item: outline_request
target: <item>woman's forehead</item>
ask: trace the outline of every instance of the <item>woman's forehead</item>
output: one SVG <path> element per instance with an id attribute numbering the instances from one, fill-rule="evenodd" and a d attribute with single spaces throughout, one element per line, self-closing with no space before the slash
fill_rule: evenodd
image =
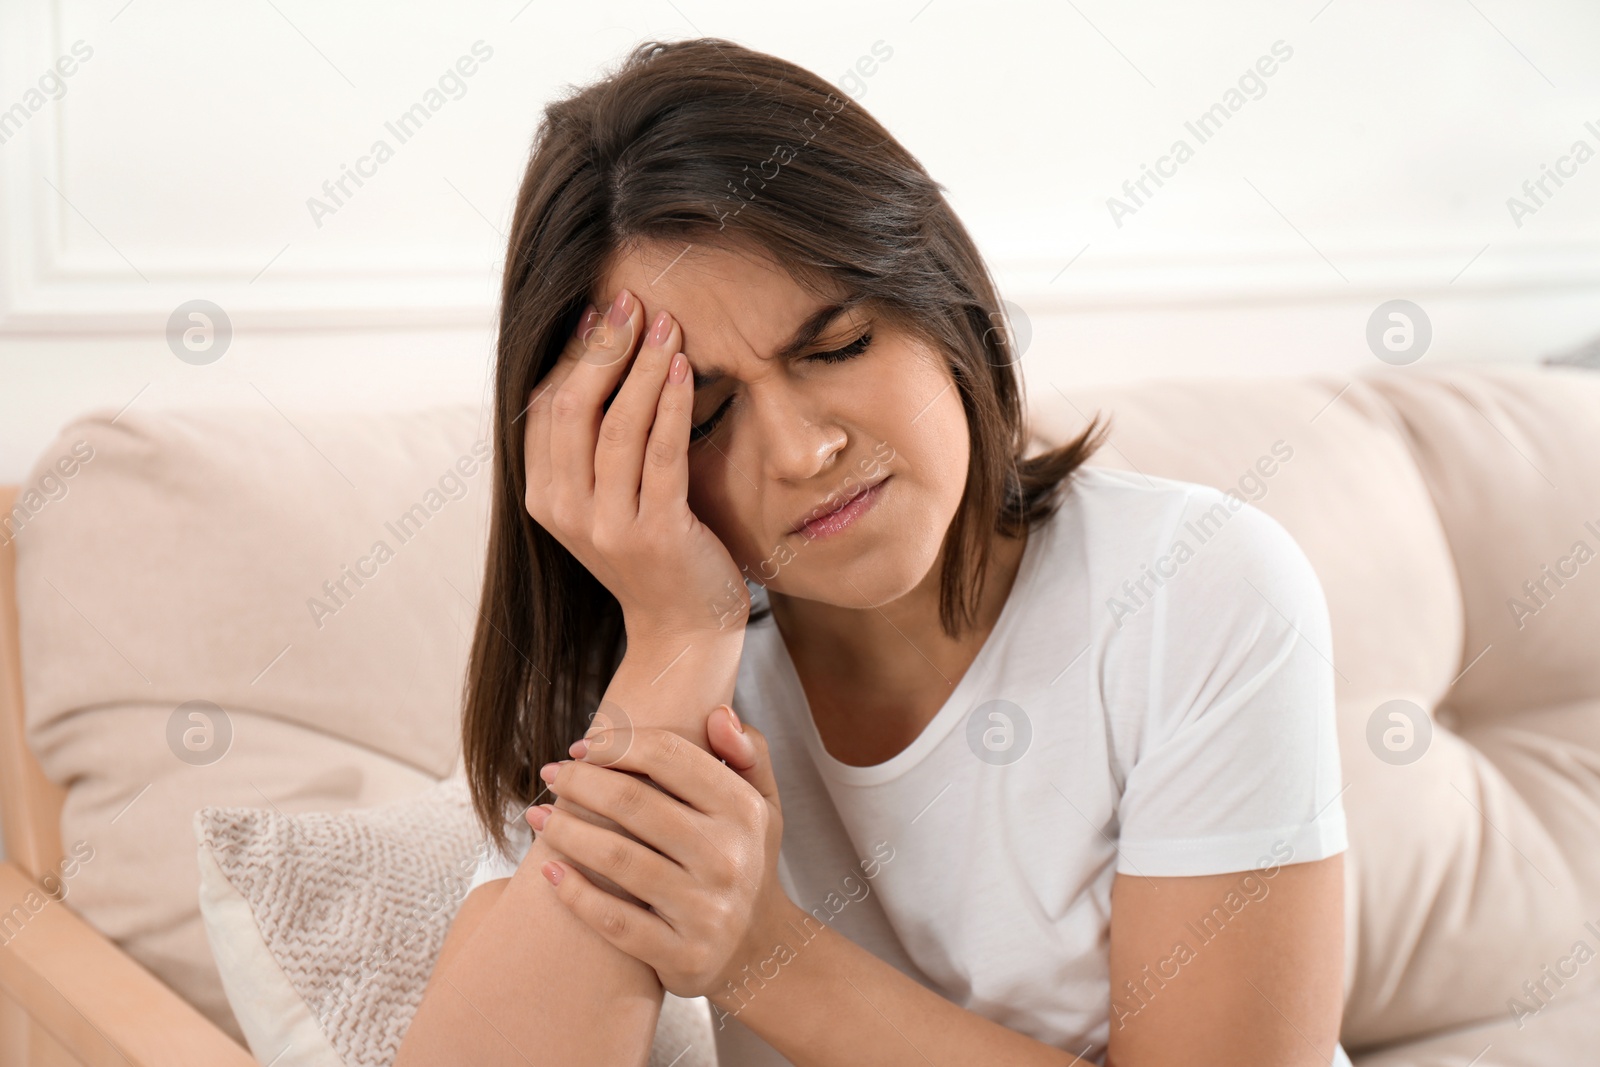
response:
<path id="1" fill-rule="evenodd" d="M 590 297 L 604 311 L 621 288 L 626 288 L 643 302 L 646 327 L 662 309 L 677 318 L 684 336 L 685 350 L 698 371 L 729 367 L 740 353 L 753 353 L 762 359 L 783 353 L 803 326 L 836 301 L 817 296 L 766 257 L 713 247 L 683 244 L 676 247 L 658 245 L 616 256 Z"/>
<path id="2" fill-rule="evenodd" d="M 815 297 L 767 256 L 760 251 L 680 242 L 674 244 L 656 242 L 619 252 L 611 260 L 590 295 L 597 307 L 605 308 L 620 289 L 626 288 L 641 300 L 651 314 L 663 308 L 686 319 L 697 314 L 708 318 L 718 315 L 726 316 L 763 307 L 776 312 L 795 310 L 815 302 Z"/>

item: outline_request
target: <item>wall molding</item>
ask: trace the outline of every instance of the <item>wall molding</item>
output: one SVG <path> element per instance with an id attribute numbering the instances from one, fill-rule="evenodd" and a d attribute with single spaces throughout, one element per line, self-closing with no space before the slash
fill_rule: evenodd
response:
<path id="1" fill-rule="evenodd" d="M 317 250 L 315 263 L 292 256 L 280 263 L 285 248 L 231 249 L 196 255 L 126 248 L 119 252 L 103 239 L 68 248 L 62 238 L 75 215 L 68 181 L 71 142 L 62 126 L 63 108 L 73 101 L 71 82 L 63 101 L 46 103 L 0 150 L 0 227 L 9 238 L 0 245 L 0 336 L 148 335 L 162 333 L 173 308 L 198 297 L 225 307 L 236 329 L 277 332 L 391 329 L 492 329 L 498 311 L 499 267 L 484 262 L 483 246 L 402 253 L 377 248 L 352 254 Z M 1400 235 L 1390 244 L 1324 242 L 1316 249 L 1286 226 L 1280 240 L 1132 252 L 1108 232 L 1073 240 L 1058 255 L 1024 240 L 989 259 L 1004 296 L 1034 316 L 1129 309 L 1151 311 L 1227 305 L 1285 306 L 1412 297 L 1520 298 L 1530 293 L 1600 288 L 1600 241 L 1529 243 L 1503 227 L 1475 241 L 1439 245 L 1426 235 Z M 69 51 L 62 1 L 0 5 L 0 67 L 32 78 Z"/>

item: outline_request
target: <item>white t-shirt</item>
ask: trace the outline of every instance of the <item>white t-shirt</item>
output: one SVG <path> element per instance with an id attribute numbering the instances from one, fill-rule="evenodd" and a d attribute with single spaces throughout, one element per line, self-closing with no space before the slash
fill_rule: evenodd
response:
<path id="1" fill-rule="evenodd" d="M 1052 517 L 1031 531 L 1016 580 L 995 627 L 942 708 L 909 747 L 877 766 L 847 766 L 825 752 L 782 637 L 770 617 L 748 627 L 732 704 L 769 739 L 786 826 L 778 872 L 789 897 L 820 921 L 961 1007 L 1094 1063 L 1103 1057 L 1113 1022 L 1137 1014 L 1143 1002 L 1133 993 L 1109 988 L 1108 939 L 1113 875 L 1158 877 L 1242 873 L 1207 924 L 1192 925 L 1195 952 L 1231 918 L 1268 893 L 1278 865 L 1323 859 L 1347 848 L 1335 727 L 1331 632 L 1324 592 L 1302 549 L 1276 520 L 1236 495 L 1176 480 L 1083 466 Z M 722 1067 L 765 1067 L 789 1063 L 731 1013 L 711 1009 Z M 756 997 L 789 956 L 754 962 L 741 986 Z M 516 861 L 490 852 L 471 884 L 513 874 Z M 520 817 L 511 824 L 521 858 L 532 836 Z M 1174 979 L 1184 960 L 1151 961 L 1153 972 Z M 806 931 L 798 931 L 788 950 L 803 953 Z"/>

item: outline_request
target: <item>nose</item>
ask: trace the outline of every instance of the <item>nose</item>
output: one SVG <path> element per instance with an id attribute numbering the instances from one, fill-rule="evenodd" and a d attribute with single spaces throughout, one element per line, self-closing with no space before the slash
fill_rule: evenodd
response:
<path id="1" fill-rule="evenodd" d="M 766 473 L 775 479 L 802 483 L 826 470 L 847 445 L 847 435 L 828 411 L 798 391 L 779 385 L 750 395 Z"/>

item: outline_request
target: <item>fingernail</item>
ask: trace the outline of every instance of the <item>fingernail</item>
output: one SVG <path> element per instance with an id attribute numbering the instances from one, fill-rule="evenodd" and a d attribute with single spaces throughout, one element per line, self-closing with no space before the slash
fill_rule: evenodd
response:
<path id="1" fill-rule="evenodd" d="M 681 384 L 687 376 L 687 359 L 681 352 L 674 356 L 669 366 L 669 380 L 675 384 Z"/>
<path id="2" fill-rule="evenodd" d="M 624 288 L 616 296 L 607 315 L 609 323 L 617 328 L 626 324 L 630 316 L 632 308 L 632 295 Z"/>
<path id="3" fill-rule="evenodd" d="M 554 809 L 552 805 L 536 805 L 528 810 L 528 820 L 535 831 L 542 831 L 549 816 Z"/>
<path id="4" fill-rule="evenodd" d="M 575 759 L 583 759 L 590 745 L 587 739 L 580 738 L 569 747 L 569 754 Z"/>
<path id="5" fill-rule="evenodd" d="M 658 347 L 664 344 L 670 331 L 670 318 L 667 312 L 663 310 L 656 316 L 648 337 L 649 343 Z"/>
<path id="6" fill-rule="evenodd" d="M 541 866 L 541 871 L 550 883 L 554 886 L 558 886 L 562 878 L 563 874 L 562 870 L 558 865 L 548 862 Z"/>
<path id="7" fill-rule="evenodd" d="M 734 725 L 741 734 L 745 732 L 741 721 L 730 705 L 724 703 L 722 706 L 727 712 Z"/>
<path id="8" fill-rule="evenodd" d="M 542 780 L 548 783 L 553 783 L 561 764 L 568 761 L 560 761 L 553 763 L 548 763 L 541 767 L 539 774 Z"/>

